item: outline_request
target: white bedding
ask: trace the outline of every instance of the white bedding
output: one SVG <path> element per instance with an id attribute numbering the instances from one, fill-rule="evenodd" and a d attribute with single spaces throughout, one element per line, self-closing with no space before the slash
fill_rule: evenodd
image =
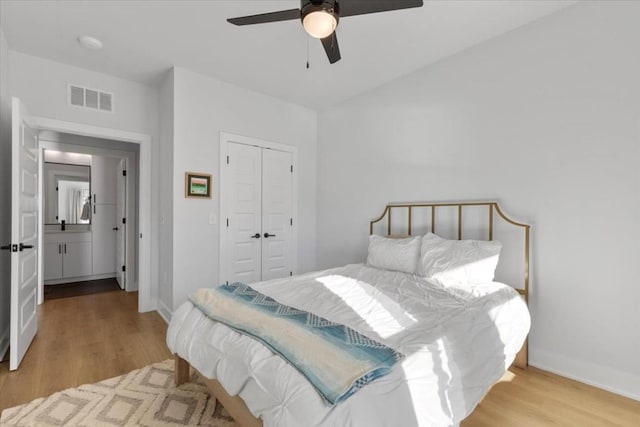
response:
<path id="1" fill-rule="evenodd" d="M 252 287 L 284 304 L 305 310 L 347 326 L 404 354 L 407 358 L 395 366 L 390 374 L 373 382 L 337 406 L 328 405 L 300 373 L 257 341 L 209 319 L 188 301 L 174 313 L 167 334 L 167 343 L 171 351 L 178 354 L 204 375 L 218 380 L 231 395 L 239 394 L 254 415 L 263 419 L 264 427 L 349 426 L 454 426 L 470 414 L 491 386 L 500 378 L 519 350 L 529 330 L 530 320 L 526 305 L 512 287 L 497 283 L 462 289 L 448 288 L 414 275 L 377 269 L 358 264 L 293 277 L 252 284 Z"/>

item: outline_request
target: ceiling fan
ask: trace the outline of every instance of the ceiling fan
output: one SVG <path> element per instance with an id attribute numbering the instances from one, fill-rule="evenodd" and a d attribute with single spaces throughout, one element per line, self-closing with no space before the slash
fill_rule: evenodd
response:
<path id="1" fill-rule="evenodd" d="M 300 9 L 291 9 L 267 13 L 227 19 L 228 22 L 239 26 L 300 19 L 307 33 L 313 37 L 320 39 L 330 63 L 334 63 L 341 59 L 337 38 L 335 31 L 340 19 L 345 17 L 403 9 L 419 7 L 423 6 L 423 0 L 300 0 Z"/>

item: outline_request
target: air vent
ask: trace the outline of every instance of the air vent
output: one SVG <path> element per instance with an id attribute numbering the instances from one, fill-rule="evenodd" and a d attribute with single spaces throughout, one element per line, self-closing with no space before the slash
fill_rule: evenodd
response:
<path id="1" fill-rule="evenodd" d="M 68 102 L 70 105 L 87 108 L 99 111 L 112 112 L 113 110 L 113 94 L 99 90 L 87 88 L 76 85 L 68 84 Z"/>

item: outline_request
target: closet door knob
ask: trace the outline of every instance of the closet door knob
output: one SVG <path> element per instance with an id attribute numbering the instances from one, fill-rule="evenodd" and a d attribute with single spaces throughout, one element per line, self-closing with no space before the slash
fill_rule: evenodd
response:
<path id="1" fill-rule="evenodd" d="M 267 238 L 272 237 L 276 237 L 276 235 L 274 234 L 264 233 L 264 237 Z"/>
<path id="2" fill-rule="evenodd" d="M 113 227 L 112 230 L 114 231 L 116 231 L 120 228 L 116 227 Z"/>
<path id="3" fill-rule="evenodd" d="M 251 236 L 251 238 L 259 239 L 261 237 L 259 233 L 254 234 L 256 235 Z"/>

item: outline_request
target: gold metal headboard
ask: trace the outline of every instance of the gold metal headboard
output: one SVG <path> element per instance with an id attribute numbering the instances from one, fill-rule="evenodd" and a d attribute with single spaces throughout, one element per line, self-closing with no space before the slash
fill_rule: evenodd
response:
<path id="1" fill-rule="evenodd" d="M 513 220 L 504 214 L 496 201 L 490 202 L 440 202 L 432 203 L 428 202 L 408 203 L 396 203 L 388 204 L 382 214 L 376 219 L 370 221 L 370 234 L 374 234 L 374 225 L 387 219 L 386 230 L 386 235 L 393 235 L 392 230 L 393 227 L 398 228 L 397 224 L 392 226 L 392 221 L 393 213 L 405 210 L 407 216 L 402 226 L 406 232 L 397 233 L 397 229 L 395 234 L 405 234 L 411 236 L 414 229 L 414 215 L 417 210 L 427 210 L 430 215 L 430 231 L 436 234 L 436 213 L 440 210 L 446 208 L 452 208 L 457 209 L 457 240 L 463 239 L 463 210 L 474 207 L 476 209 L 485 207 L 488 211 L 487 240 L 494 240 L 494 234 L 495 214 L 511 225 L 517 227 L 522 228 L 524 233 L 524 289 L 515 288 L 523 296 L 528 303 L 529 289 L 530 249 L 530 225 L 518 222 Z"/>

